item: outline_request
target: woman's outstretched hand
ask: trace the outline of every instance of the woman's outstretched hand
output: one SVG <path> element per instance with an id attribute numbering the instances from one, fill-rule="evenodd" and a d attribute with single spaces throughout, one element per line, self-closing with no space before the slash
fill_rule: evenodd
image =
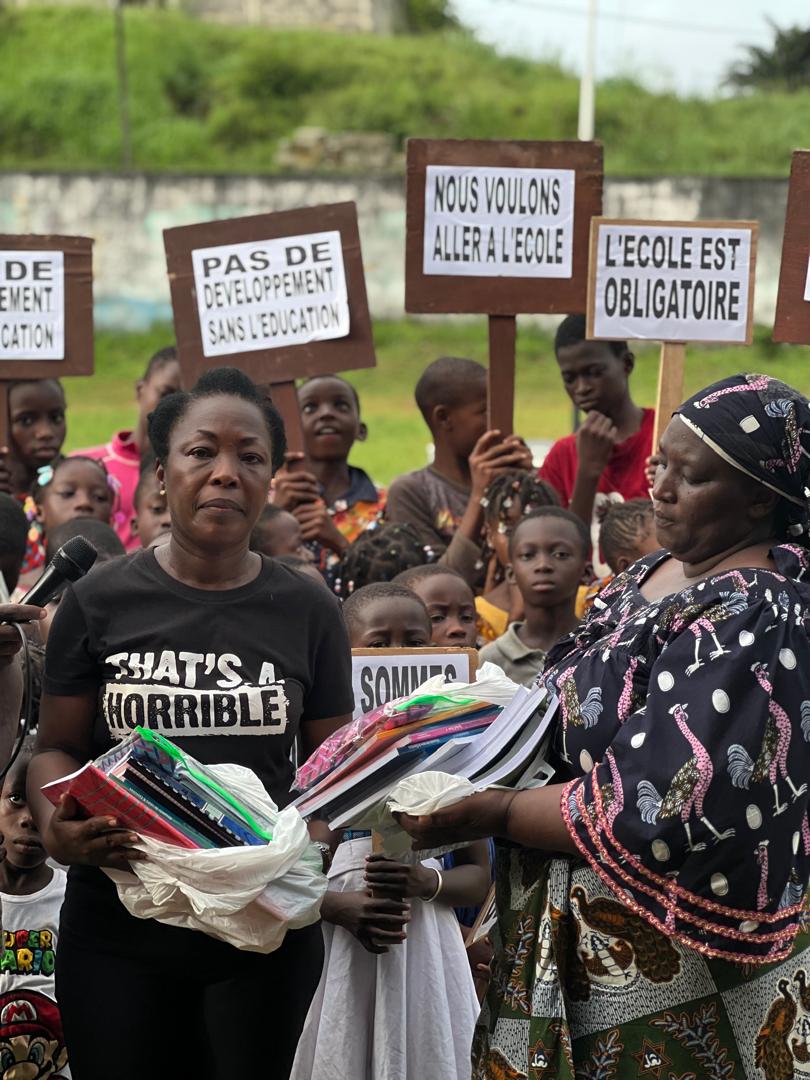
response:
<path id="1" fill-rule="evenodd" d="M 488 838 L 492 836 L 505 836 L 509 809 L 516 792 L 511 790 L 491 789 L 462 798 L 459 802 L 430 814 L 415 816 L 403 813 L 395 814 L 400 826 L 413 837 L 412 850 L 430 849 L 449 844 Z"/>

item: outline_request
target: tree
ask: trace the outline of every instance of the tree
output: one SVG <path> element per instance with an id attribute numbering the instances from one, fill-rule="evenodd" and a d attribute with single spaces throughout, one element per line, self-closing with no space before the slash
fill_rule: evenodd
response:
<path id="1" fill-rule="evenodd" d="M 783 29 L 769 18 L 768 22 L 775 37 L 770 48 L 755 46 L 746 46 L 747 58 L 729 67 L 725 81 L 727 85 L 740 89 L 782 88 L 791 91 L 810 85 L 810 30 L 796 26 Z"/>
<path id="2" fill-rule="evenodd" d="M 428 33 L 448 29 L 461 29 L 461 23 L 453 12 L 450 0 L 407 0 L 405 18 L 406 30 L 410 33 Z"/>

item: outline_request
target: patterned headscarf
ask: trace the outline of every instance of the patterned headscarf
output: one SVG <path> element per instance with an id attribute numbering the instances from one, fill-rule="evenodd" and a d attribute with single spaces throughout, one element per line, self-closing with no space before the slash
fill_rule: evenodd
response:
<path id="1" fill-rule="evenodd" d="M 737 374 L 712 384 L 685 402 L 675 413 L 699 437 L 730 465 L 777 493 L 789 504 L 788 529 L 790 535 L 807 537 L 810 518 L 810 402 L 796 390 L 781 381 L 759 374 Z"/>

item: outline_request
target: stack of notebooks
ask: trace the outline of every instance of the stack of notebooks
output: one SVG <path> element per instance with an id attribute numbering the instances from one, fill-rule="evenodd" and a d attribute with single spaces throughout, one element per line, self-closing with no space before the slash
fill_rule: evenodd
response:
<path id="1" fill-rule="evenodd" d="M 436 770 L 467 778 L 482 788 L 496 784 L 526 787 L 546 770 L 544 758 L 545 737 L 554 709 L 547 706 L 545 690 L 519 687 L 514 699 L 503 709 L 478 700 L 450 706 L 445 699 L 437 698 L 437 706 L 419 720 L 388 730 L 374 732 L 293 802 L 304 818 L 316 815 L 327 820 L 333 829 L 349 828 L 387 795 L 399 781 L 421 772 Z M 410 699 L 404 698 L 396 707 L 405 707 Z"/>
<path id="2" fill-rule="evenodd" d="M 236 797 L 225 788 L 212 771 L 157 733 L 137 727 L 133 734 L 106 753 L 75 772 L 43 787 L 44 793 L 55 805 L 64 793 L 71 795 L 87 816 L 101 815 L 115 817 L 120 826 L 146 836 L 185 848 L 217 848 L 267 844 L 272 838 L 272 822 L 260 808 Z"/>

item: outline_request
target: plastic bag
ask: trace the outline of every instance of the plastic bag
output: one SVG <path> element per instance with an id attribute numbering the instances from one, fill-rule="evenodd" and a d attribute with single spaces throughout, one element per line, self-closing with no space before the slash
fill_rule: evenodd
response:
<path id="1" fill-rule="evenodd" d="M 320 851 L 312 846 L 306 824 L 294 806 L 279 811 L 253 772 L 235 764 L 209 767 L 234 795 L 258 805 L 273 821 L 273 839 L 268 845 L 189 850 L 143 836 L 136 846 L 147 853 L 149 859 L 132 864 L 132 873 L 105 868 L 128 912 L 138 918 L 152 918 L 171 925 L 200 931 L 245 950 L 269 954 L 281 945 L 288 930 L 301 928 L 317 921 L 326 884 Z"/>
<path id="2" fill-rule="evenodd" d="M 326 739 L 297 771 L 293 787 L 296 791 L 306 792 L 328 773 L 339 765 L 372 735 L 420 720 L 441 707 L 449 708 L 471 700 L 504 707 L 513 699 L 518 687 L 499 667 L 487 661 L 476 672 L 476 682 L 469 684 L 448 682 L 442 674 L 430 678 L 408 696 L 386 703 L 343 726 Z"/>

